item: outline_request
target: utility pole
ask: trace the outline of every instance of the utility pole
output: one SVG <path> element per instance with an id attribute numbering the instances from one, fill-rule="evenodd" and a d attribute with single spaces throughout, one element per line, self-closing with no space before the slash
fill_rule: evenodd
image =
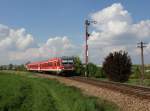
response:
<path id="1" fill-rule="evenodd" d="M 88 59 L 88 43 L 87 42 L 90 35 L 88 31 L 88 29 L 91 23 L 97 24 L 96 23 L 96 21 L 93 21 L 85 20 L 85 77 L 89 76 L 87 75 L 87 71 Z"/>
<path id="2" fill-rule="evenodd" d="M 140 80 L 141 84 L 142 85 L 143 85 L 144 75 L 144 60 L 143 49 L 147 46 L 145 44 L 147 43 L 143 43 L 141 40 L 140 44 L 139 42 L 137 47 L 141 49 L 141 78 L 140 76 L 141 82 Z"/>

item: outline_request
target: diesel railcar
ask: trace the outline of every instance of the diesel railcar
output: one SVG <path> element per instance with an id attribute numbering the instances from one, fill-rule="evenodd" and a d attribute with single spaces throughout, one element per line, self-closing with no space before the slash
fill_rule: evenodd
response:
<path id="1" fill-rule="evenodd" d="M 75 68 L 74 67 L 74 61 L 73 57 L 61 57 L 57 58 L 54 58 L 44 61 L 39 62 L 35 62 L 27 64 L 26 65 L 26 69 L 29 71 L 34 71 L 43 72 L 41 71 L 47 72 L 45 71 L 50 72 L 54 72 L 58 74 L 60 74 L 66 72 L 73 72 Z"/>

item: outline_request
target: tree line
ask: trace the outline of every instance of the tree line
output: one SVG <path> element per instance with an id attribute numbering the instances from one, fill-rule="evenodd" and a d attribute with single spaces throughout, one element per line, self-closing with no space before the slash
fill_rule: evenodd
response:
<path id="1" fill-rule="evenodd" d="M 88 64 L 85 68 L 85 66 L 82 62 L 79 57 L 74 57 L 74 61 L 75 71 L 74 73 L 77 75 L 84 76 L 86 69 L 87 75 L 88 77 L 103 78 L 107 78 L 112 81 L 120 82 L 124 82 L 128 80 L 131 75 L 133 71 L 132 70 L 132 62 L 130 57 L 127 52 L 123 51 L 119 51 L 117 52 L 109 53 L 108 57 L 107 55 L 106 57 L 102 65 L 102 66 L 95 65 L 94 63 L 88 63 Z M 2 65 L 0 66 L 0 70 L 14 70 L 25 71 L 26 69 L 24 64 L 18 65 L 8 64 L 10 65 Z M 135 76 L 139 76 L 139 72 L 140 70 L 138 67 L 134 69 L 136 74 Z"/>
<path id="2" fill-rule="evenodd" d="M 2 65 L 0 66 L 0 70 L 12 70 L 25 71 L 26 69 L 24 64 L 18 65 L 9 64 L 7 65 Z"/>
<path id="3" fill-rule="evenodd" d="M 79 58 L 80 57 L 75 57 L 75 69 L 77 70 L 75 70 L 78 75 L 84 76 L 85 72 L 85 68 L 87 71 L 87 76 L 90 77 L 103 78 L 107 78 L 112 81 L 120 82 L 124 82 L 127 81 L 132 73 L 132 62 L 130 57 L 127 52 L 123 51 L 118 51 L 120 52 L 115 52 L 111 53 L 107 56 L 106 57 L 101 67 L 96 65 L 92 63 L 88 63 L 87 68 L 84 67 L 84 63 L 83 65 L 81 61 Z"/>

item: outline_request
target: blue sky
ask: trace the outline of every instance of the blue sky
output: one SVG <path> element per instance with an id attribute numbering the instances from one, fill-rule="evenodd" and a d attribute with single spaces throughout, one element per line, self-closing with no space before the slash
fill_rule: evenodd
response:
<path id="1" fill-rule="evenodd" d="M 82 36 L 84 36 L 83 23 L 85 18 L 88 18 L 90 13 L 91 13 L 104 8 L 114 3 L 122 3 L 123 6 L 131 13 L 135 23 L 136 22 L 142 19 L 146 19 L 150 18 L 149 9 L 150 11 L 150 1 L 148 0 L 95 0 L 0 0 L 0 23 L 3 24 L 8 25 L 6 26 L 17 28 L 23 27 L 28 30 L 26 31 L 32 34 L 36 37 L 37 41 L 46 41 L 49 36 L 61 36 L 65 35 L 71 37 L 71 39 L 75 42 L 79 42 L 80 44 L 83 40 Z"/>
<path id="2" fill-rule="evenodd" d="M 94 63 L 101 64 L 108 53 L 112 51 L 123 50 L 129 52 L 134 63 L 140 63 L 140 50 L 136 48 L 136 44 L 140 41 L 144 41 L 148 43 L 145 53 L 145 59 L 146 63 L 150 63 L 149 54 L 150 56 L 150 16 L 149 12 L 150 8 L 150 0 L 0 0 L 0 60 L 0 64 L 17 63 L 24 63 L 27 61 L 33 61 L 58 56 L 71 56 L 73 55 L 81 57 L 82 60 L 84 60 L 84 38 L 85 34 L 84 29 L 84 20 L 87 19 L 98 21 L 98 24 L 90 27 L 91 36 L 88 42 L 89 44 L 89 61 Z"/>

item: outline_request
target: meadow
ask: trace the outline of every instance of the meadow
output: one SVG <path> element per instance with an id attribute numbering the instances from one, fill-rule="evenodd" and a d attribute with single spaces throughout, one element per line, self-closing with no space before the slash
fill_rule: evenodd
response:
<path id="1" fill-rule="evenodd" d="M 140 79 L 141 77 L 141 69 L 140 65 L 133 65 L 132 68 L 132 73 L 129 79 L 126 83 L 132 84 L 135 85 L 140 85 L 141 81 Z M 150 66 L 145 66 L 144 76 L 143 85 L 146 86 L 150 87 Z"/>
<path id="2" fill-rule="evenodd" d="M 26 72 L 12 72 L 4 71 L 6 72 L 1 71 L 0 74 L 0 111 L 117 111 L 117 106 L 107 101 L 98 99 L 94 97 L 90 97 L 82 94 L 80 90 L 74 87 L 69 86 L 65 86 L 65 85 L 58 82 L 59 81 L 46 79 L 35 77 L 34 74 Z"/>

